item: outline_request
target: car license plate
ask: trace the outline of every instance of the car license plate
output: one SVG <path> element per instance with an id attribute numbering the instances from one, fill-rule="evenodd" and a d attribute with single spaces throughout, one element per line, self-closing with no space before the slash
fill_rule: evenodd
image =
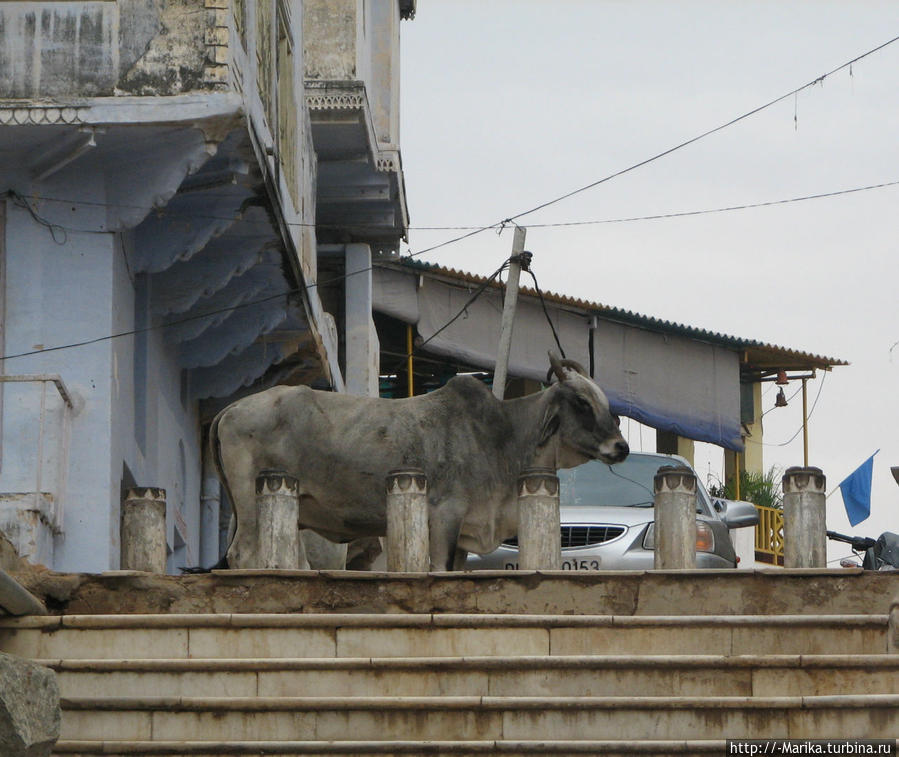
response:
<path id="1" fill-rule="evenodd" d="M 567 559 L 562 561 L 561 570 L 600 570 L 600 558 L 589 558 L 587 559 Z M 505 570 L 518 570 L 520 565 L 516 562 L 507 562 L 503 565 Z"/>

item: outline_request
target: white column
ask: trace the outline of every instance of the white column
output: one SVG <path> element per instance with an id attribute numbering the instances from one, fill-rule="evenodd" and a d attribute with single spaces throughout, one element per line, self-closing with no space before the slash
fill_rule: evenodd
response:
<path id="1" fill-rule="evenodd" d="M 787 469 L 783 477 L 784 543 L 784 568 L 826 568 L 826 524 L 825 520 L 826 478 L 821 469 L 813 467 L 792 467 Z"/>
<path id="2" fill-rule="evenodd" d="M 427 478 L 422 470 L 415 468 L 404 468 L 391 471 L 387 477 L 387 569 L 392 572 L 428 572 L 430 565 L 428 511 L 428 493 Z"/>
<path id="3" fill-rule="evenodd" d="M 166 489 L 150 487 L 134 487 L 126 490 L 122 505 L 121 528 L 121 569 L 126 570 L 144 571 L 164 575 L 167 555 L 166 544 Z"/>
<path id="4" fill-rule="evenodd" d="M 260 472 L 256 479 L 257 538 L 258 542 L 257 553 L 258 567 L 272 569 L 298 569 L 300 565 L 300 535 L 298 522 L 299 506 L 297 480 L 282 471 L 267 470 Z"/>
<path id="5" fill-rule="evenodd" d="M 690 569 L 696 567 L 696 504 L 697 486 L 695 474 L 688 468 L 680 466 L 665 466 L 660 468 L 654 479 L 654 532 L 655 546 L 654 569 Z"/>
<path id="6" fill-rule="evenodd" d="M 559 492 L 559 481 L 553 470 L 544 468 L 527 469 L 519 478 L 518 486 L 519 525 L 518 534 L 520 568 L 524 570 L 561 570 L 561 538 Z"/>

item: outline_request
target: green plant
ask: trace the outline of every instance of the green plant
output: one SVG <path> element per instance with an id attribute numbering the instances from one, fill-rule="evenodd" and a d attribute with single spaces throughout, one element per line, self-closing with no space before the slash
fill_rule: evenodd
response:
<path id="1" fill-rule="evenodd" d="M 766 473 L 760 473 L 745 471 L 740 472 L 740 499 L 757 505 L 780 509 L 782 505 L 782 470 L 776 466 L 772 466 Z M 729 499 L 737 499 L 735 481 L 733 477 L 723 486 L 722 497 Z"/>

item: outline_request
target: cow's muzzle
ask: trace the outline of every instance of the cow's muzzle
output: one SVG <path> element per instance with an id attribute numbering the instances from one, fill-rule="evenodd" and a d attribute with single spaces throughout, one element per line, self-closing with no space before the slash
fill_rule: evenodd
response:
<path id="1" fill-rule="evenodd" d="M 612 464 L 619 463 L 625 460 L 629 453 L 629 444 L 622 438 L 609 443 L 601 445 L 599 458 L 604 462 Z"/>

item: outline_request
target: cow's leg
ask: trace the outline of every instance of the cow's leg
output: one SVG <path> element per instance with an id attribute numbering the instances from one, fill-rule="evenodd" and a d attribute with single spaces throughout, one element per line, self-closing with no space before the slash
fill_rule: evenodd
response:
<path id="1" fill-rule="evenodd" d="M 252 455 L 238 439 L 230 439 L 227 427 L 219 425 L 222 469 L 228 471 L 226 484 L 232 507 L 232 523 L 228 531 L 232 531 L 232 537 L 226 554 L 229 567 L 233 569 L 258 568 L 257 543 L 258 539 L 255 506 L 255 478 L 258 473 Z"/>
<path id="2" fill-rule="evenodd" d="M 431 570 L 440 571 L 455 569 L 456 548 L 463 515 L 465 511 L 465 504 L 452 501 L 445 501 L 429 507 L 429 541 Z"/>
<path id="3" fill-rule="evenodd" d="M 347 544 L 333 542 L 308 529 L 300 529 L 300 536 L 300 569 L 327 570 L 341 570 L 346 568 Z"/>

